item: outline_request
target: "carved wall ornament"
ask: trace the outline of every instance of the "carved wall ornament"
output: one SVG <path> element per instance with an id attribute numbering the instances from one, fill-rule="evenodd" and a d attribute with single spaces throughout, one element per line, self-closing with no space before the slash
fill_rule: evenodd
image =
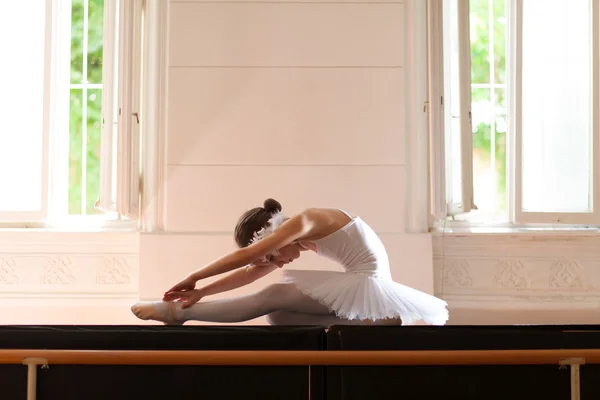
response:
<path id="1" fill-rule="evenodd" d="M 585 274 L 583 269 L 577 262 L 570 260 L 556 260 L 551 268 L 551 274 L 549 284 L 550 288 L 579 289 L 583 289 L 585 285 Z"/>
<path id="2" fill-rule="evenodd" d="M 471 287 L 474 283 L 469 271 L 470 267 L 466 260 L 462 259 L 450 259 L 448 260 L 444 260 L 443 267 L 443 285 L 451 287 Z"/>
<path id="3" fill-rule="evenodd" d="M 57 257 L 47 261 L 44 265 L 44 270 L 42 278 L 42 284 L 71 284 L 75 283 L 75 278 L 72 273 L 71 268 L 71 260 L 67 257 Z"/>
<path id="4" fill-rule="evenodd" d="M 116 258 L 108 258 L 103 261 L 103 265 L 99 274 L 97 277 L 96 282 L 99 284 L 107 285 L 112 284 L 131 284 L 131 279 L 130 275 L 131 269 L 124 257 L 118 257 Z"/>
<path id="5" fill-rule="evenodd" d="M 496 267 L 496 273 L 493 280 L 495 287 L 502 288 L 516 288 L 521 289 L 530 287 L 530 281 L 527 269 L 521 261 L 517 260 L 500 260 Z"/>
<path id="6" fill-rule="evenodd" d="M 0 258 L 0 284 L 19 284 L 19 278 L 16 273 L 17 264 L 13 258 Z"/>

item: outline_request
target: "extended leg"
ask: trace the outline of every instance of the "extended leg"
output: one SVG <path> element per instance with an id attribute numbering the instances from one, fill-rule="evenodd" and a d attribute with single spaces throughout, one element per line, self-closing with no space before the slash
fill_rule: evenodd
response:
<path id="1" fill-rule="evenodd" d="M 318 325 L 326 327 L 337 325 L 402 325 L 401 320 L 399 319 L 391 319 L 371 321 L 354 319 L 350 320 L 338 317 L 334 315 L 321 315 L 300 313 L 289 311 L 276 311 L 267 315 L 267 320 L 270 325 Z"/>
<path id="2" fill-rule="evenodd" d="M 334 315 L 321 315 L 300 313 L 289 311 L 276 311 L 267 315 L 267 322 L 271 325 L 311 325 L 327 327 L 335 325 L 364 325 L 368 324 L 368 321 L 354 320 L 349 320 L 338 317 Z"/>
<path id="3" fill-rule="evenodd" d="M 181 309 L 181 305 L 173 302 L 158 302 L 138 303 L 132 307 L 132 312 L 139 318 L 145 320 L 156 320 L 171 324 L 180 324 L 186 321 L 194 320 L 199 321 L 225 323 L 246 321 L 278 311 L 289 311 L 297 313 L 327 316 L 331 314 L 327 308 L 299 291 L 293 284 L 280 283 L 271 285 L 260 291 L 252 294 L 238 297 L 197 303 L 187 309 Z"/>

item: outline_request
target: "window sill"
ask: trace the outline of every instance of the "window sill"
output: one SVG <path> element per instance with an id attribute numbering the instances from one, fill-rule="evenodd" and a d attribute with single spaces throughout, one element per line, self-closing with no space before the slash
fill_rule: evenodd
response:
<path id="1" fill-rule="evenodd" d="M 471 223 L 462 221 L 458 222 L 452 222 L 440 223 L 436 224 L 430 229 L 430 233 L 435 236 L 452 235 L 470 235 L 474 236 L 483 235 L 547 235 L 562 236 L 566 235 L 587 236 L 596 236 L 600 235 L 600 227 L 596 226 L 574 225 L 532 224 L 492 223 L 487 224 L 481 223 Z"/>
<path id="2" fill-rule="evenodd" d="M 3 232 L 96 232 L 138 232 L 138 226 L 137 221 L 121 220 L 108 220 L 100 218 L 88 217 L 79 218 L 75 217 L 66 219 L 57 223 L 35 222 L 4 222 L 0 221 L 0 231 Z"/>

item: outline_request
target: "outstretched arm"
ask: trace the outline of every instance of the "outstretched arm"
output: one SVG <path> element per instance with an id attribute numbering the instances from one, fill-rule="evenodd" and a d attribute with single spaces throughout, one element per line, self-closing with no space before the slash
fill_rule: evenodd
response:
<path id="1" fill-rule="evenodd" d="M 261 240 L 247 247 L 239 249 L 206 265 L 206 266 L 189 275 L 190 280 L 196 281 L 227 272 L 248 265 L 301 238 L 308 234 L 313 228 L 313 222 L 307 218 L 304 214 L 300 214 L 291 218 L 272 234 Z"/>
<path id="2" fill-rule="evenodd" d="M 278 268 L 276 265 L 266 264 L 262 264 L 260 265 L 252 265 L 245 268 L 239 269 L 220 279 L 202 288 L 196 290 L 197 294 L 200 298 L 235 289 L 249 284 L 265 276 Z M 162 301 L 171 301 L 181 299 L 184 293 L 185 292 L 176 291 L 166 293 Z"/>

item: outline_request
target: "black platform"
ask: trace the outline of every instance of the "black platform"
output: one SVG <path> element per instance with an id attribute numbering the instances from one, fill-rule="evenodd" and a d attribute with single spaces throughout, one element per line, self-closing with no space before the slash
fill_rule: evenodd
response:
<path id="1" fill-rule="evenodd" d="M 570 371 L 557 366 L 493 366 L 311 367 L 118 366 L 52 365 L 38 371 L 38 399 L 78 400 L 83 399 L 171 399 L 191 396 L 203 399 L 283 399 L 340 400 L 397 398 L 402 399 L 518 400 L 523 399 L 570 400 Z M 464 350 L 553 349 L 600 349 L 600 326 L 553 326 L 369 327 L 334 327 L 327 332 L 320 327 L 186 326 L 180 327 L 141 326 L 0 326 L 0 348 L 9 349 L 166 350 Z M 19 365 L 0 365 L 0 391 L 2 399 L 19 400 L 26 398 L 26 367 Z M 584 364 L 581 368 L 581 390 L 582 400 L 600 398 L 600 366 Z"/>
<path id="2" fill-rule="evenodd" d="M 387 398 L 409 399 L 480 400 L 570 400 L 570 369 L 557 366 L 496 366 L 484 366 L 337 367 L 330 367 L 327 371 L 327 399 L 357 400 Z M 405 327 L 348 327 L 332 327 L 327 336 L 327 349 L 332 350 L 457 350 L 594 349 L 600 348 L 600 326 L 515 326 Z M 600 365 L 583 365 L 581 369 L 581 399 L 600 399 Z"/>
<path id="3" fill-rule="evenodd" d="M 323 396 L 323 368 L 295 367 L 196 366 L 88 366 L 51 365 L 49 369 L 38 369 L 38 400 L 149 400 L 198 398 L 203 399 L 277 399 L 304 400 L 309 398 L 309 382 L 313 384 L 310 398 L 321 400 Z M 246 327 L 242 326 L 210 327 L 185 326 L 179 327 L 145 326 L 0 326 L 0 348 L 7 349 L 135 350 L 321 350 L 325 348 L 325 331 L 320 327 Z M 8 400 L 26 400 L 27 368 L 20 365 L 0 365 L 0 398 Z"/>

